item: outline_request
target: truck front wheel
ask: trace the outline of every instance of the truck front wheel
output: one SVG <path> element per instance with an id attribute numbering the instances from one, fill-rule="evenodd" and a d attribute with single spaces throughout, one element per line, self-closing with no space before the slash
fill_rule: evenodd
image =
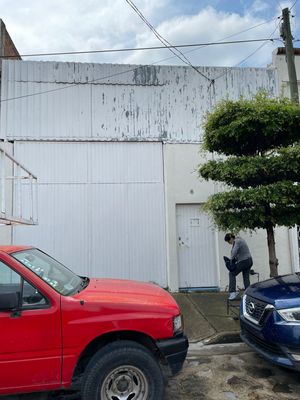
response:
<path id="1" fill-rule="evenodd" d="M 83 379 L 81 396 L 82 400 L 162 400 L 164 390 L 163 375 L 159 364 L 150 351 L 138 343 L 124 340 L 112 343 L 99 350 L 91 359 L 85 371 Z"/>

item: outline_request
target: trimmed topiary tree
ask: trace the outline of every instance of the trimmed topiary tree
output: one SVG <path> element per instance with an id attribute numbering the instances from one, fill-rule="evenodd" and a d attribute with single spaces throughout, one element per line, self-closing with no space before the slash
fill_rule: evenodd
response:
<path id="1" fill-rule="evenodd" d="M 277 225 L 290 227 L 300 222 L 300 107 L 286 99 L 272 99 L 263 94 L 259 94 L 251 100 L 241 99 L 237 101 L 226 100 L 221 102 L 212 113 L 207 116 L 204 126 L 204 135 L 203 150 L 216 153 L 222 157 L 207 162 L 199 167 L 199 175 L 204 178 L 225 183 L 229 190 L 212 195 L 205 204 L 205 210 L 210 213 L 215 223 L 220 229 L 234 231 L 247 229 L 254 230 L 258 228 L 266 229 L 269 255 L 270 277 L 278 276 L 278 263 L 275 247 L 274 229 Z"/>

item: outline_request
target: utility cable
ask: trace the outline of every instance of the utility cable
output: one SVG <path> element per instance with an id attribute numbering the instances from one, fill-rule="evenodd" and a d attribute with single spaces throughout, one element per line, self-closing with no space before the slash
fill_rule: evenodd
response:
<path id="1" fill-rule="evenodd" d="M 211 82 L 211 79 L 204 74 L 199 71 L 195 66 L 193 66 L 186 56 L 182 52 L 172 45 L 165 39 L 161 36 L 151 24 L 144 16 L 136 6 L 131 0 L 126 0 L 126 1 L 131 7 L 145 23 L 150 29 L 162 44 L 166 47 L 177 57 L 186 64 L 190 66 L 198 73 L 206 79 Z"/>
<path id="2" fill-rule="evenodd" d="M 199 48 L 217 45 L 222 45 L 247 43 L 264 41 L 269 40 L 276 40 L 274 39 L 269 39 L 263 38 L 261 39 L 250 39 L 246 40 L 226 41 L 221 41 L 202 43 L 188 44 L 184 44 L 173 46 L 174 45 L 162 46 L 145 47 L 133 48 L 111 49 L 97 50 L 77 51 L 63 52 L 41 53 L 25 54 L 21 54 L 17 56 L 15 55 L 6 55 L 0 56 L 0 59 L 8 59 L 22 57 L 39 57 L 43 56 L 66 55 L 86 54 L 101 53 L 106 53 L 121 52 L 136 51 L 155 50 L 169 48 L 178 48 L 201 47 Z"/>
<path id="3" fill-rule="evenodd" d="M 55 92 L 68 89 L 74 87 L 74 83 L 63 87 L 52 89 L 47 90 L 34 93 L 9 98 L 0 100 L 0 103 L 31 97 Z M 87 81 L 84 83 L 90 84 L 121 75 L 136 71 L 143 67 L 148 66 L 143 64 L 142 66 L 138 66 L 124 71 L 102 77 Z M 244 30 L 223 38 L 219 40 L 222 41 L 231 37 L 236 36 L 243 33 L 251 30 L 268 23 L 272 21 L 273 19 L 263 23 L 253 26 Z M 158 60 L 148 65 L 151 66 L 166 61 L 175 57 L 174 55 L 170 57 Z M 194 49 L 189 51 L 196 51 Z"/>
<path id="4" fill-rule="evenodd" d="M 216 41 L 215 43 L 224 42 L 225 40 L 241 34 L 249 31 L 261 26 L 277 20 L 278 19 L 277 16 L 274 20 L 274 18 L 270 20 L 264 22 L 253 26 L 251 27 L 236 33 L 230 35 Z M 194 52 L 202 48 L 206 47 L 206 45 L 204 45 L 198 48 L 186 51 L 185 54 L 189 53 Z M 172 56 L 171 58 L 173 58 Z"/>
<path id="5" fill-rule="evenodd" d="M 299 0 L 295 0 L 295 1 L 291 7 L 290 6 L 290 11 L 294 8 L 298 1 Z"/>
<path id="6" fill-rule="evenodd" d="M 222 77 L 226 74 L 229 69 L 238 67 L 255 54 L 269 42 L 267 41 L 274 41 L 274 39 L 271 39 L 271 38 L 278 28 L 280 22 L 278 22 L 276 28 L 275 26 L 275 30 L 271 33 L 269 38 L 256 49 L 252 52 L 246 57 L 238 63 L 231 67 L 226 68 L 226 70 L 220 75 L 213 79 L 213 81 L 214 81 Z"/>
<path id="7" fill-rule="evenodd" d="M 278 5 L 282 12 L 282 7 L 279 1 L 280 0 L 276 0 L 276 1 Z"/>
<path id="8" fill-rule="evenodd" d="M 10 59 L 8 58 L 25 57 L 39 57 L 44 56 L 65 55 L 88 54 L 98 53 L 121 52 L 132 51 L 147 50 L 158 49 L 162 48 L 163 49 L 167 46 L 156 46 L 154 47 L 128 48 L 116 49 L 93 50 L 83 51 L 75 51 L 59 52 L 41 53 L 21 54 L 18 56 L 6 55 L 0 56 L 0 58 L 5 58 Z M 199 49 L 208 46 L 222 44 L 240 43 L 247 42 L 247 40 L 241 41 L 224 42 L 225 40 L 249 31 L 261 26 L 270 23 L 275 19 L 272 19 L 243 30 L 235 33 L 218 40 L 214 42 L 191 44 L 176 45 L 175 47 L 199 47 Z M 194 49 L 189 51 L 196 51 Z M 260 40 L 265 40 L 263 39 L 257 39 Z"/>
<path id="9" fill-rule="evenodd" d="M 241 31 L 222 38 L 222 39 L 217 40 L 216 43 L 222 42 L 225 40 L 230 38 L 241 34 L 256 28 L 274 21 L 278 20 L 278 17 L 272 19 L 259 24 L 255 25 L 251 27 Z M 175 56 L 171 56 L 166 58 L 165 58 L 155 62 L 149 65 L 153 65 L 170 60 L 171 59 L 175 58 Z M 204 45 L 195 49 L 187 50 L 185 53 L 185 54 L 197 51 L 208 46 Z M 280 40 L 275 38 L 273 39 L 268 39 L 271 40 Z"/>

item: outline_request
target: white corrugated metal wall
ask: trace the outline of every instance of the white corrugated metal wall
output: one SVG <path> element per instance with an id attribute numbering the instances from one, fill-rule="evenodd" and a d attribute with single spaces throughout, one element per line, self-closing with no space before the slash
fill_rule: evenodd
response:
<path id="1" fill-rule="evenodd" d="M 154 281 L 166 286 L 166 255 L 164 190 L 170 192 L 173 188 L 164 189 L 163 172 L 172 183 L 174 166 L 168 164 L 169 171 L 163 171 L 162 150 L 163 143 L 199 143 L 201 139 L 201 125 L 204 116 L 213 104 L 226 97 L 236 99 L 241 95 L 248 97 L 261 89 L 266 89 L 271 96 L 277 94 L 276 74 L 273 70 L 250 68 L 227 68 L 199 67 L 200 72 L 216 82 L 211 86 L 209 81 L 189 67 L 167 66 L 140 66 L 124 65 L 10 61 L 5 60 L 2 65 L 1 108 L 1 137 L 15 142 L 15 156 L 39 177 L 39 227 L 14 227 L 14 242 L 36 244 L 74 268 L 79 272 L 93 275 L 114 276 Z M 169 274 L 178 274 L 178 265 L 171 261 L 170 250 L 178 243 L 169 243 Z M 172 197 L 169 192 L 166 207 L 172 209 Z M 189 202 L 189 196 L 182 196 L 180 203 Z M 176 159 L 176 163 L 182 167 L 182 160 Z M 185 180 L 190 183 L 190 176 L 186 176 Z"/>
<path id="2" fill-rule="evenodd" d="M 17 61 L 4 60 L 2 77 L 1 134 L 9 139 L 40 140 L 112 140 L 119 141 L 134 140 L 141 141 L 145 140 L 183 143 L 200 142 L 202 121 L 206 113 L 215 102 L 227 97 L 234 99 L 242 95 L 248 98 L 262 88 L 269 91 L 270 95 L 277 95 L 276 75 L 274 71 L 261 68 L 235 68 L 199 67 L 201 73 L 216 80 L 213 86 L 208 80 L 189 67 L 167 66 L 145 66 Z"/>
<path id="3" fill-rule="evenodd" d="M 166 276 L 165 223 L 162 157 L 162 145 L 158 143 L 101 143 L 15 142 L 15 156 L 33 170 L 39 171 L 39 225 L 35 227 L 27 227 L 18 226 L 14 228 L 14 242 L 38 246 L 81 274 L 92 276 L 127 278 L 149 281 L 154 281 L 163 286 L 167 285 Z"/>

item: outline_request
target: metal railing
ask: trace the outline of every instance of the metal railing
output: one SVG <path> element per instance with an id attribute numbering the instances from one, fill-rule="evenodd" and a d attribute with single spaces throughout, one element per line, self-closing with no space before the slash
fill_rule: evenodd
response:
<path id="1" fill-rule="evenodd" d="M 33 225 L 37 224 L 38 219 L 37 210 L 37 177 L 18 161 L 6 150 L 7 143 L 3 141 L 0 145 L 0 224 L 24 224 Z"/>

